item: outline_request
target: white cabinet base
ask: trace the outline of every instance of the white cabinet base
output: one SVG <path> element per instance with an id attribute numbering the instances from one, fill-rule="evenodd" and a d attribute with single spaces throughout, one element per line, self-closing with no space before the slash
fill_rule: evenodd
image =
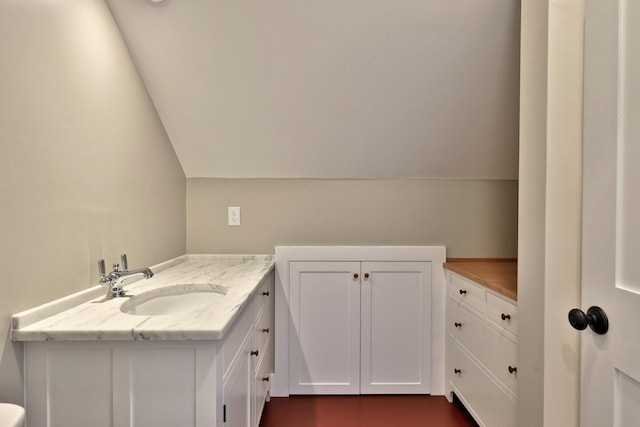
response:
<path id="1" fill-rule="evenodd" d="M 276 247 L 276 300 L 275 373 L 271 391 L 274 396 L 287 396 L 291 394 L 416 393 L 444 394 L 444 331 L 445 279 L 444 274 L 445 248 L 416 246 L 400 247 L 353 246 L 327 247 L 281 247 Z"/>
<path id="2" fill-rule="evenodd" d="M 211 396 L 216 396 L 217 347 L 215 342 L 146 343 L 102 342 L 83 343 L 71 342 L 28 342 L 25 346 L 25 376 L 27 423 L 31 427 L 71 427 L 94 426 L 99 427 L 190 426 L 216 426 L 216 401 L 211 401 Z"/>
<path id="3" fill-rule="evenodd" d="M 447 328 L 446 370 L 447 374 L 447 396 L 450 401 L 454 392 L 481 427 L 516 427 L 517 355 L 517 307 L 516 302 L 496 293 L 481 285 L 448 271 Z"/>

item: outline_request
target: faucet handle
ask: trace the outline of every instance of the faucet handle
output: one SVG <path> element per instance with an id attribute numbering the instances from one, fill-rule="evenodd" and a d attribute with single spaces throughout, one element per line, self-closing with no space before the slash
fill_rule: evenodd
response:
<path id="1" fill-rule="evenodd" d="M 101 277 L 105 277 L 106 275 L 106 270 L 105 263 L 104 259 L 99 259 L 98 262 L 99 273 Z"/>
<path id="2" fill-rule="evenodd" d="M 110 277 L 106 275 L 106 270 L 105 263 L 104 259 L 99 259 L 98 262 L 98 266 L 100 277 L 100 286 L 105 285 L 112 282 Z"/>
<path id="3" fill-rule="evenodd" d="M 128 271 L 128 267 L 127 256 L 126 254 L 121 254 L 121 262 L 123 270 L 124 271 Z"/>

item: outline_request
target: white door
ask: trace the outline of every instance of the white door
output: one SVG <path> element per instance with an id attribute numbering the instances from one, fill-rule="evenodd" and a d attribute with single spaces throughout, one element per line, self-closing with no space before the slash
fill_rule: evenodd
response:
<path id="1" fill-rule="evenodd" d="M 585 27 L 585 68 L 584 143 L 582 309 L 586 311 L 589 306 L 600 306 L 609 317 L 609 332 L 601 336 L 588 329 L 582 333 L 581 390 L 580 425 L 588 427 L 640 427 L 640 312 L 640 2 L 636 0 L 587 0 Z"/>
<path id="2" fill-rule="evenodd" d="M 290 262 L 290 307 L 291 313 L 290 334 L 290 394 L 360 394 L 360 262 Z"/>
<path id="3" fill-rule="evenodd" d="M 362 354 L 361 369 L 361 394 L 391 394 L 430 393 L 431 300 L 432 276 L 430 262 L 362 262 L 361 314 L 361 350 Z"/>

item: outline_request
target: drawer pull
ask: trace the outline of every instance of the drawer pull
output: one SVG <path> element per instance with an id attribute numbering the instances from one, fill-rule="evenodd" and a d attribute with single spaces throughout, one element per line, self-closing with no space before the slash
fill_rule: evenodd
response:
<path id="1" fill-rule="evenodd" d="M 262 331 L 261 332 L 265 333 L 269 333 L 270 332 L 270 328 L 264 328 L 260 330 Z"/>
<path id="2" fill-rule="evenodd" d="M 460 374 L 462 371 L 459 369 L 455 368 L 454 370 L 454 374 Z"/>
<path id="3" fill-rule="evenodd" d="M 467 294 L 467 291 L 462 289 L 460 289 L 459 292 L 460 295 L 464 295 Z"/>
<path id="4" fill-rule="evenodd" d="M 508 372 L 512 374 L 517 373 L 517 367 L 508 366 Z"/>
<path id="5" fill-rule="evenodd" d="M 511 318 L 510 314 L 506 314 L 502 313 L 501 316 L 502 320 L 510 320 Z"/>
<path id="6" fill-rule="evenodd" d="M 259 355 L 259 351 L 257 350 L 253 350 L 255 351 L 251 351 L 250 354 L 252 356 L 257 356 Z"/>
<path id="7" fill-rule="evenodd" d="M 369 276 L 369 273 L 365 273 L 364 276 L 365 278 L 369 278 L 370 274 Z"/>
<path id="8" fill-rule="evenodd" d="M 265 382 L 269 382 L 270 378 L 271 377 L 265 376 L 263 378 L 262 376 L 262 381 Z"/>
<path id="9" fill-rule="evenodd" d="M 353 278 L 357 279 L 359 276 L 359 274 L 358 273 L 354 273 L 353 276 Z"/>
<path id="10" fill-rule="evenodd" d="M 269 296 L 270 294 L 270 292 L 268 291 L 262 292 L 262 295 L 265 296 Z"/>
<path id="11" fill-rule="evenodd" d="M 454 322 L 454 326 L 457 328 L 461 327 L 462 325 L 462 324 L 458 322 Z"/>

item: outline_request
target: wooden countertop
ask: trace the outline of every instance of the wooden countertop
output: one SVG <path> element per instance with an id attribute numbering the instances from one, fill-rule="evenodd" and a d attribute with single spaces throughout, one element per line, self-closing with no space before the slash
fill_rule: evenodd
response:
<path id="1" fill-rule="evenodd" d="M 447 269 L 458 274 L 481 284 L 513 300 L 517 300 L 517 260 L 491 259 L 448 259 L 444 266 Z"/>

